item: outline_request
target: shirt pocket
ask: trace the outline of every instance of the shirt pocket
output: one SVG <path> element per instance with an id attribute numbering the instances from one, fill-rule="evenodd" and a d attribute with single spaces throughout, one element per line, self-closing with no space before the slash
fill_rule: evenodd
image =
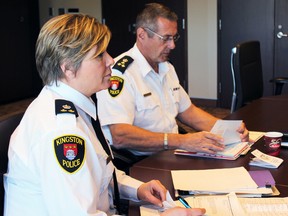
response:
<path id="1" fill-rule="evenodd" d="M 180 100 L 180 86 L 178 85 L 176 86 L 174 86 L 170 87 L 170 92 L 169 90 L 170 94 L 171 100 L 174 104 L 179 104 Z"/>
<path id="2" fill-rule="evenodd" d="M 138 112 L 143 112 L 151 110 L 155 110 L 156 108 L 160 106 L 160 101 L 153 97 L 154 96 L 150 93 L 149 92 L 147 96 L 142 96 L 137 98 L 136 108 Z"/>

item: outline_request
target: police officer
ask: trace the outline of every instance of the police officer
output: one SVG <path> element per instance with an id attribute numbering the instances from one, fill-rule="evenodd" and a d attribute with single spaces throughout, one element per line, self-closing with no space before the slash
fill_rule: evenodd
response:
<path id="1" fill-rule="evenodd" d="M 189 96 L 184 90 L 180 84 L 173 65 L 168 61 L 170 52 L 175 48 L 176 43 L 180 36 L 177 31 L 177 15 L 168 8 L 160 4 L 154 3 L 146 5 L 143 11 L 137 16 L 136 25 L 136 44 L 128 51 L 115 58 L 115 64 L 112 70 L 111 87 L 107 90 L 96 93 L 101 106 L 99 109 L 99 117 L 106 135 L 114 146 L 119 149 L 128 149 L 136 155 L 141 156 L 150 155 L 158 151 L 165 149 L 174 149 L 178 148 L 193 151 L 208 153 L 212 154 L 223 149 L 223 138 L 208 132 L 213 126 L 218 119 L 197 107 L 192 103 Z M 176 119 L 200 132 L 195 133 L 178 134 L 178 128 Z M 239 135 L 243 141 L 248 141 L 248 132 L 243 123 L 242 126 L 238 129 Z"/>
<path id="2" fill-rule="evenodd" d="M 64 215 L 111 215 L 116 213 L 113 201 L 113 185 L 112 176 L 115 169 L 110 156 L 104 151 L 90 122 L 97 119 L 95 105 L 89 96 L 96 92 L 107 88 L 110 84 L 111 71 L 110 67 L 114 61 L 106 51 L 110 38 L 110 31 L 106 26 L 99 23 L 93 17 L 79 14 L 67 14 L 52 18 L 41 28 L 36 47 L 36 60 L 37 68 L 45 86 L 37 97 L 27 109 L 21 122 L 11 137 L 8 155 L 9 159 L 8 170 L 4 177 L 5 193 L 5 199 L 4 216 L 22 215 L 37 216 L 51 215 L 55 216 Z M 119 189 L 121 197 L 136 201 L 143 200 L 159 205 L 166 199 L 166 189 L 159 181 L 153 180 L 147 183 L 141 182 L 126 175 L 120 171 L 116 170 Z M 183 208 L 175 208 L 167 211 L 164 215 L 172 215 L 178 213 L 185 215 L 203 214 L 204 209 L 193 209 L 188 211 Z"/>

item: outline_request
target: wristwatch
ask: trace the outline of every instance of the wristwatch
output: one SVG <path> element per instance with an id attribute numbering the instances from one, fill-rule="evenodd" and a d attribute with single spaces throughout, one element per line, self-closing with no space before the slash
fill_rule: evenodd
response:
<path id="1" fill-rule="evenodd" d="M 163 146 L 166 151 L 168 148 L 168 134 L 166 133 L 164 133 L 164 141 Z"/>

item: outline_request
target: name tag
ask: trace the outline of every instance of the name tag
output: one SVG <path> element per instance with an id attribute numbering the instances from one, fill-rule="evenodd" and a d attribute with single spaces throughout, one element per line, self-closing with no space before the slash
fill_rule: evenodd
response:
<path id="1" fill-rule="evenodd" d="M 150 96 L 153 94 L 150 92 L 149 93 L 145 93 L 143 96 L 145 97 Z"/>

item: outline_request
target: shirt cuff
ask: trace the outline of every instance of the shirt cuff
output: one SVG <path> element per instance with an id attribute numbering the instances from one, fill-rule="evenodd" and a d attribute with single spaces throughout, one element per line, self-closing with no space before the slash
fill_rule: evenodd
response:
<path id="1" fill-rule="evenodd" d="M 138 188 L 144 183 L 125 174 L 124 172 L 117 170 L 117 178 L 118 180 L 120 193 L 120 197 L 124 199 L 127 199 L 137 202 L 141 201 L 138 199 L 137 192 Z"/>

